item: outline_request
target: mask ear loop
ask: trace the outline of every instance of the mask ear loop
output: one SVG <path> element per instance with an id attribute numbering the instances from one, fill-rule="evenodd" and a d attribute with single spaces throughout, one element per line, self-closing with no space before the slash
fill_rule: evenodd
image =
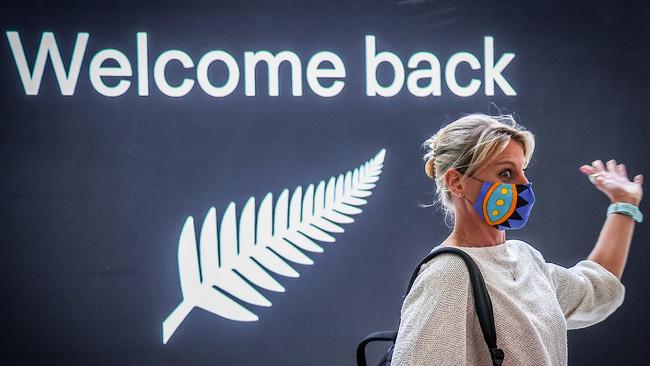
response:
<path id="1" fill-rule="evenodd" d="M 460 191 L 458 194 L 459 197 L 462 196 L 469 202 L 470 202 L 473 207 L 474 203 L 469 200 L 465 195 L 464 197 Z M 479 179 L 472 176 L 469 176 L 467 177 L 472 178 L 477 180 L 481 182 L 485 182 L 484 181 Z"/>

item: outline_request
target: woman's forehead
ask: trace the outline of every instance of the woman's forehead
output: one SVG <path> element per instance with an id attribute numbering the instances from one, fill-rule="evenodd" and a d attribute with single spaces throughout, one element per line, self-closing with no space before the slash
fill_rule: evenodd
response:
<path id="1" fill-rule="evenodd" d="M 499 154 L 488 162 L 487 166 L 512 165 L 516 167 L 520 165 L 523 167 L 525 163 L 525 158 L 523 148 L 521 144 L 517 141 L 511 140 L 504 151 Z"/>

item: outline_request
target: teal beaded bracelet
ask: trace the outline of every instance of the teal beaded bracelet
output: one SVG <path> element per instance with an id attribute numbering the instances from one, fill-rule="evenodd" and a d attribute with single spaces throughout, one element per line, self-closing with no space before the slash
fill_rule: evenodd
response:
<path id="1" fill-rule="evenodd" d="M 638 222 L 642 222 L 643 218 L 643 214 L 640 211 L 638 207 L 632 204 L 624 202 L 617 202 L 610 204 L 607 211 L 607 215 L 615 213 L 619 213 L 627 215 L 631 217 Z"/>

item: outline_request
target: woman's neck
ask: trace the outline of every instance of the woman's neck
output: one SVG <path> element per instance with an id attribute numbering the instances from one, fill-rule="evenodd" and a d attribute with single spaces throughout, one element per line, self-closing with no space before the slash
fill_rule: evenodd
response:
<path id="1" fill-rule="evenodd" d="M 505 230 L 499 230 L 485 224 L 471 225 L 461 225 L 457 223 L 452 232 L 445 241 L 450 245 L 461 247 L 483 247 L 494 246 L 505 243 L 506 239 L 505 234 Z"/>

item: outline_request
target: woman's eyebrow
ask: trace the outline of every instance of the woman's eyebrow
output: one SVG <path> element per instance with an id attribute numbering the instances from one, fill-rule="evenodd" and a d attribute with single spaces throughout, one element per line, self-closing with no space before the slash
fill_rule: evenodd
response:
<path id="1" fill-rule="evenodd" d="M 517 167 L 517 166 L 514 162 L 507 160 L 503 160 L 505 161 L 498 162 L 497 165 L 502 165 L 507 164 L 511 165 L 515 167 Z"/>

